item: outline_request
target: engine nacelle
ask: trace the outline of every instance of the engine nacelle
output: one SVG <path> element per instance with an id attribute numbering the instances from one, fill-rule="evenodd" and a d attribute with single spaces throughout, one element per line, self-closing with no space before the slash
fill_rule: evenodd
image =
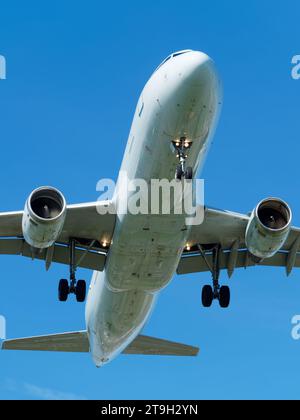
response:
<path id="1" fill-rule="evenodd" d="M 246 245 L 251 254 L 259 260 L 271 257 L 279 251 L 285 242 L 289 234 L 291 226 L 292 213 L 289 206 L 283 201 L 277 198 L 268 198 L 261 201 L 253 211 L 246 230 Z"/>
<path id="2" fill-rule="evenodd" d="M 60 234 L 64 224 L 66 213 L 66 202 L 64 197 L 60 191 L 52 187 L 40 187 L 32 192 L 26 202 L 22 222 L 23 235 L 27 243 L 33 247 L 38 248 L 48 248 L 56 241 Z"/>

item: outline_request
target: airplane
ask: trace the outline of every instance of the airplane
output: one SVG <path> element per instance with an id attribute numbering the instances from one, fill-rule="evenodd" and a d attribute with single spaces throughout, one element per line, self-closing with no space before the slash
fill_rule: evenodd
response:
<path id="1" fill-rule="evenodd" d="M 197 356 L 198 347 L 142 335 L 142 331 L 150 316 L 161 290 L 170 283 L 175 273 L 182 275 L 190 273 L 209 272 L 212 282 L 202 288 L 202 305 L 208 309 L 215 300 L 224 309 L 230 305 L 230 288 L 220 283 L 220 274 L 225 269 L 230 277 L 237 268 L 260 265 L 285 267 L 288 275 L 294 267 L 300 267 L 300 229 L 292 227 L 292 213 L 289 205 L 279 198 L 272 197 L 264 199 L 250 213 L 242 214 L 204 206 L 204 218 L 201 224 L 187 225 L 185 214 L 122 214 L 104 211 L 110 206 L 117 207 L 124 195 L 117 193 L 111 199 L 90 203 L 67 205 L 63 194 L 54 187 L 40 187 L 29 195 L 23 211 L 0 213 L 0 254 L 19 255 L 44 261 L 47 271 L 53 262 L 68 265 L 70 273 L 69 279 L 60 280 L 58 290 L 59 301 L 66 301 L 70 294 L 75 294 L 77 301 L 84 302 L 86 297 L 86 282 L 76 278 L 77 267 L 94 270 L 88 292 L 85 312 L 86 330 L 32 337 L 3 340 L 2 350 L 27 350 L 81 352 L 89 352 L 97 368 L 107 364 L 120 354 Z M 126 172 L 129 179 L 141 178 L 149 182 L 153 178 L 192 182 L 201 171 L 211 143 L 222 105 L 222 87 L 214 62 L 209 56 L 202 52 L 191 50 L 182 50 L 169 55 L 156 69 L 146 84 L 138 101 L 120 171 Z"/>

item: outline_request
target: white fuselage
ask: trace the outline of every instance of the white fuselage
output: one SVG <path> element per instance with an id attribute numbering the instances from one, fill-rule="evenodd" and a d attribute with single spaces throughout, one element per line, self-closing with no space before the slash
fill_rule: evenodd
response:
<path id="1" fill-rule="evenodd" d="M 127 347 L 141 331 L 148 319 L 160 290 L 170 282 L 177 268 L 183 250 L 185 246 L 188 233 L 184 215 L 142 214 L 135 215 L 129 214 L 118 214 L 113 238 L 103 272 L 94 272 L 89 291 L 86 308 L 86 321 L 91 351 L 95 364 L 99 366 L 110 361 Z M 129 180 L 140 178 L 148 182 L 152 179 L 173 179 L 178 161 L 171 142 L 185 136 L 192 144 L 187 157 L 187 166 L 193 167 L 194 173 L 200 170 L 204 162 L 219 111 L 221 98 L 220 86 L 213 62 L 208 56 L 200 52 L 189 51 L 180 55 L 172 57 L 156 70 L 147 83 L 141 94 L 134 117 L 121 169 L 122 173 L 126 173 Z M 117 205 L 122 198 L 119 193 L 114 198 Z"/>

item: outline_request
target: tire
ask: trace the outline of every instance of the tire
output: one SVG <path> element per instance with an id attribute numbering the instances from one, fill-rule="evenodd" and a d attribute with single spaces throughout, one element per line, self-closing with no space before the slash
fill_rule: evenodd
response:
<path id="1" fill-rule="evenodd" d="M 58 290 L 58 297 L 59 301 L 63 302 L 67 301 L 69 293 L 69 284 L 67 280 L 65 279 L 61 279 L 59 283 Z"/>
<path id="2" fill-rule="evenodd" d="M 209 285 L 207 285 L 203 287 L 202 292 L 202 305 L 207 308 L 210 307 L 211 307 L 213 300 L 213 290 L 211 286 Z"/>
<path id="3" fill-rule="evenodd" d="M 175 174 L 175 178 L 177 181 L 181 181 L 182 178 L 184 174 L 182 169 L 180 165 L 179 164 L 176 168 Z"/>
<path id="4" fill-rule="evenodd" d="M 223 286 L 220 288 L 219 297 L 219 301 L 221 308 L 228 308 L 230 304 L 230 288 L 227 286 Z"/>
<path id="5" fill-rule="evenodd" d="M 185 179 L 188 180 L 192 180 L 193 178 L 193 169 L 191 167 L 187 167 L 185 173 Z"/>
<path id="6" fill-rule="evenodd" d="M 75 289 L 76 298 L 77 302 L 84 302 L 86 297 L 86 282 L 83 280 L 78 280 L 77 284 L 76 285 L 76 291 Z"/>

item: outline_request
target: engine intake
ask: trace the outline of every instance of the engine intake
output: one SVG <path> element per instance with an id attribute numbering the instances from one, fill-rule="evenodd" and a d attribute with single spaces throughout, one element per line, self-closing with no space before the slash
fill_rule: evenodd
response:
<path id="1" fill-rule="evenodd" d="M 287 203 L 280 199 L 276 198 L 268 198 L 261 201 L 253 211 L 246 230 L 246 245 L 251 254 L 259 260 L 271 257 L 279 251 L 285 242 L 289 234 L 291 226 L 292 213 Z"/>
<path id="2" fill-rule="evenodd" d="M 64 224 L 66 213 L 66 202 L 64 197 L 60 191 L 52 187 L 40 187 L 32 192 L 26 202 L 23 215 L 22 224 L 23 235 L 27 243 L 33 247 L 38 248 L 48 248 L 56 241 L 60 234 Z"/>

